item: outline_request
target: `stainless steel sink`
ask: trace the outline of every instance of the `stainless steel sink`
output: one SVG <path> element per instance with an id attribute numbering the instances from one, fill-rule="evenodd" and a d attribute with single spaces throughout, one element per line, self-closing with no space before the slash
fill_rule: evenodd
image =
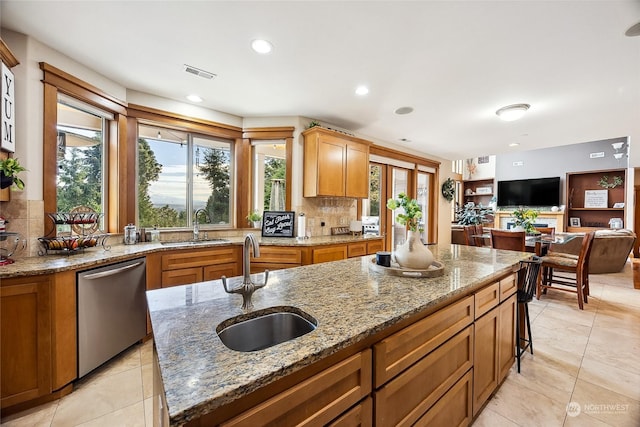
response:
<path id="1" fill-rule="evenodd" d="M 249 318 L 245 314 L 222 322 L 215 330 L 223 343 L 230 349 L 243 352 L 248 352 L 260 350 L 297 338 L 315 330 L 317 326 L 317 320 L 303 311 L 293 307 L 276 307 L 249 313 L 249 316 L 258 316 Z"/>
<path id="2" fill-rule="evenodd" d="M 227 243 L 231 240 L 220 238 L 214 238 L 212 239 L 194 240 L 182 241 L 168 242 L 170 241 L 165 242 L 161 242 L 161 245 L 166 246 L 190 246 L 197 245 L 218 244 Z"/>

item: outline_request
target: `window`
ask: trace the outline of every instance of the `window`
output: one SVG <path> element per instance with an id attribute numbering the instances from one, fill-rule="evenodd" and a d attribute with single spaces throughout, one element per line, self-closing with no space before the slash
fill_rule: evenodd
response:
<path id="1" fill-rule="evenodd" d="M 283 141 L 252 141 L 253 151 L 253 202 L 252 200 L 253 210 L 260 212 L 267 210 L 286 210 L 286 143 Z"/>
<path id="2" fill-rule="evenodd" d="M 105 173 L 106 166 L 106 138 L 108 121 L 113 119 L 112 115 L 67 96 L 60 94 L 58 98 L 57 109 L 57 163 L 56 186 L 56 208 L 57 212 L 92 211 L 102 213 L 107 213 Z M 104 222 L 100 228 L 104 229 Z"/>
<path id="3" fill-rule="evenodd" d="M 197 210 L 199 224 L 210 224 L 228 228 L 232 223 L 232 161 L 232 151 L 233 145 L 231 141 L 191 133 L 187 131 L 156 126 L 152 124 L 138 124 L 138 224 L 142 227 L 183 227 L 192 226 L 194 222 L 194 214 Z"/>
<path id="4" fill-rule="evenodd" d="M 383 206 L 383 200 L 381 199 L 383 192 L 382 179 L 383 169 L 383 165 L 372 163 L 369 166 L 369 198 L 362 201 L 362 220 L 364 232 L 366 234 L 380 235 L 381 214 Z M 384 201 L 385 205 L 386 207 L 386 201 Z"/>

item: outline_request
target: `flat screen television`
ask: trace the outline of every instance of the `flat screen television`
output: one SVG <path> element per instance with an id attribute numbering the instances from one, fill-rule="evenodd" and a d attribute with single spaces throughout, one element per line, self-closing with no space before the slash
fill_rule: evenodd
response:
<path id="1" fill-rule="evenodd" d="M 498 181 L 497 205 L 501 207 L 514 206 L 556 206 L 560 205 L 560 177 L 545 178 L 513 180 Z"/>

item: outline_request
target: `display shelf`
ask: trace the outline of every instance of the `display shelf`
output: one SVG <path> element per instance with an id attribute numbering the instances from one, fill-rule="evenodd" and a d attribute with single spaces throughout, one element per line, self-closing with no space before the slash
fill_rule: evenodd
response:
<path id="1" fill-rule="evenodd" d="M 565 219 L 568 231 L 577 231 L 581 232 L 609 228 L 610 219 L 619 218 L 624 222 L 626 218 L 626 193 L 625 189 L 626 179 L 626 169 L 602 170 L 567 173 L 566 179 L 567 211 Z M 594 190 L 604 191 L 606 196 L 602 201 L 608 207 L 585 207 L 585 201 L 588 197 L 587 193 Z M 624 203 L 624 208 L 612 207 L 619 203 Z M 617 178 L 621 178 L 622 184 L 614 184 Z M 609 183 L 609 187 L 603 187 L 603 183 Z M 577 220 L 579 225 L 575 225 Z"/>
<path id="2" fill-rule="evenodd" d="M 464 203 L 473 202 L 476 204 L 481 204 L 484 206 L 488 206 L 494 194 L 494 179 L 481 179 L 479 180 L 472 180 L 464 181 L 463 184 L 462 195 Z"/>
<path id="3" fill-rule="evenodd" d="M 46 213 L 53 225 L 52 230 L 45 236 L 37 238 L 41 244 L 41 248 L 37 253 L 42 256 L 48 254 L 64 254 L 68 255 L 94 247 L 101 246 L 107 251 L 111 247 L 107 244 L 108 234 L 99 233 L 100 223 L 103 214 L 94 212 L 85 207 L 79 207 L 70 212 L 64 212 Z"/>

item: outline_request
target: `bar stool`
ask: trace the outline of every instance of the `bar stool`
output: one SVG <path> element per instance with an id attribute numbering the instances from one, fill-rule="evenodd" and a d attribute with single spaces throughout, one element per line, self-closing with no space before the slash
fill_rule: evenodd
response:
<path id="1" fill-rule="evenodd" d="M 532 300 L 534 291 L 536 288 L 542 262 L 540 258 L 535 256 L 530 260 L 524 260 L 520 261 L 520 270 L 518 276 L 517 302 L 516 307 L 516 346 L 517 372 L 520 373 L 520 364 L 521 356 L 528 347 L 532 355 L 533 353 L 532 336 L 530 320 L 528 307 L 528 303 Z M 527 331 L 527 337 L 522 337 L 520 331 L 521 304 L 523 306 Z"/>

